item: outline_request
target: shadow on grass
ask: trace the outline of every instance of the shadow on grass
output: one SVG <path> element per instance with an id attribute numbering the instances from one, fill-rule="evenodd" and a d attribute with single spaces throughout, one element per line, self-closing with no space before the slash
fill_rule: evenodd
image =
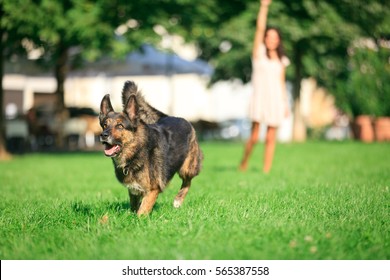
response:
<path id="1" fill-rule="evenodd" d="M 107 201 L 95 203 L 87 203 L 80 201 L 78 201 L 71 204 L 72 211 L 78 214 L 86 216 L 100 216 L 104 212 L 111 212 L 118 213 L 127 212 L 131 212 L 130 208 L 129 201 L 125 201 L 121 202 L 117 201 L 115 202 Z M 157 202 L 154 206 L 153 211 L 155 212 L 159 211 L 159 205 Z"/>
<path id="2" fill-rule="evenodd" d="M 127 201 L 125 202 L 110 202 L 108 201 L 96 203 L 86 203 L 81 201 L 77 201 L 72 203 L 71 206 L 72 209 L 75 213 L 87 216 L 93 216 L 99 213 L 100 215 L 101 210 L 105 211 L 116 212 L 118 213 L 124 211 L 130 211 L 129 203 Z"/>
<path id="3" fill-rule="evenodd" d="M 210 170 L 217 173 L 228 172 L 231 174 L 242 174 L 249 173 L 249 174 L 253 173 L 257 173 L 261 172 L 261 165 L 257 166 L 253 165 L 248 167 L 247 169 L 243 171 L 239 169 L 239 165 L 228 165 L 230 166 L 224 165 L 218 165 L 207 168 Z"/>

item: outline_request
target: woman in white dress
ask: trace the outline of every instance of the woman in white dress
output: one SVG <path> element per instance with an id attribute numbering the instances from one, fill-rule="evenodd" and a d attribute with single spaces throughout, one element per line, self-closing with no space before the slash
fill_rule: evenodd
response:
<path id="1" fill-rule="evenodd" d="M 271 28 L 266 29 L 266 24 L 268 11 L 268 7 L 272 0 L 261 0 L 261 4 L 257 19 L 256 30 L 252 58 L 252 76 L 253 92 L 250 105 L 250 117 L 252 121 L 252 126 L 251 135 L 246 144 L 244 154 L 239 169 L 243 171 L 247 169 L 248 161 L 254 146 L 258 142 L 260 127 L 260 123 L 264 123 L 267 127 L 265 142 L 265 147 L 263 169 L 263 173 L 268 173 L 272 166 L 272 162 L 275 148 L 277 127 L 279 126 L 284 118 L 288 116 L 289 112 L 285 82 L 285 68 L 289 63 L 287 57 L 285 57 L 282 49 L 280 32 L 277 29 Z"/>

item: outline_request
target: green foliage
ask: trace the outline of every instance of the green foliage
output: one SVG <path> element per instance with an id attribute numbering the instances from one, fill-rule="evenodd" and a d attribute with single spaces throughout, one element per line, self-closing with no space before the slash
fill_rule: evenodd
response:
<path id="1" fill-rule="evenodd" d="M 356 39 L 363 37 L 369 37 L 375 40 L 389 37 L 390 23 L 390 10 L 388 1 L 352 1 L 348 0 L 326 1 L 301 0 L 297 1 L 280 1 L 274 0 L 269 8 L 268 23 L 269 25 L 278 27 L 281 31 L 286 52 L 292 63 L 287 70 L 287 78 L 294 81 L 294 84 L 298 91 L 301 79 L 305 77 L 314 77 L 320 85 L 326 88 L 337 96 L 340 106 L 347 106 L 350 101 L 343 89 L 347 86 L 349 74 L 348 64 L 349 60 L 347 50 Z M 212 37 L 200 36 L 193 34 L 202 51 L 201 56 L 210 61 L 215 67 L 214 81 L 238 78 L 246 82 L 251 78 L 251 64 L 250 60 L 257 13 L 259 9 L 259 1 L 245 1 L 240 5 L 234 2 L 228 5 L 223 1 L 214 0 L 218 5 L 231 12 L 227 6 L 231 6 L 235 12 L 220 16 L 213 29 L 219 30 Z M 222 42 L 229 42 L 231 48 L 227 51 L 221 47 Z"/>
<path id="2" fill-rule="evenodd" d="M 15 43 L 19 43 L 23 37 L 28 38 L 38 47 L 42 47 L 45 51 L 44 61 L 53 67 L 64 48 L 72 49 L 72 65 L 79 65 L 80 61 L 97 59 L 102 56 L 122 57 L 127 53 L 145 43 L 155 44 L 162 38 L 153 30 L 156 25 L 164 26 L 168 32 L 182 35 L 186 40 L 195 42 L 199 49 L 199 56 L 209 61 L 216 69 L 211 82 L 238 78 L 245 82 L 251 79 L 251 54 L 257 13 L 259 9 L 259 0 L 242 1 L 238 0 L 200 0 L 195 2 L 187 0 L 162 0 L 158 1 L 140 0 L 135 1 L 119 0 L 76 0 L 57 1 L 47 0 L 2 0 L 1 4 L 5 12 L 1 19 L 1 26 L 8 31 L 10 50 L 15 50 Z M 312 76 L 323 86 L 336 95 L 341 107 L 348 107 L 349 98 L 346 89 L 350 75 L 348 49 L 355 40 L 363 37 L 372 38 L 375 42 L 382 38 L 389 38 L 390 22 L 390 9 L 388 1 L 339 0 L 321 1 L 306 0 L 288 1 L 273 0 L 269 9 L 268 24 L 279 28 L 282 34 L 286 52 L 292 63 L 287 70 L 288 79 L 294 81 L 295 89 L 299 89 L 301 78 Z M 118 32 L 118 28 L 122 28 L 122 32 Z"/>
<path id="3" fill-rule="evenodd" d="M 10 1 L 4 0 L 4 9 L 6 13 L 6 20 L 14 25 L 15 32 L 32 41 L 36 47 L 41 47 L 44 51 L 44 58 L 49 64 L 54 65 L 62 49 L 80 48 L 78 52 L 83 58 L 91 60 L 98 58 L 109 49 L 113 40 L 113 26 L 117 20 L 106 15 L 107 4 L 104 0 L 96 2 L 87 0 L 71 1 L 72 0 L 60 1 L 42 0 L 38 1 L 20 0 Z"/>
<path id="4" fill-rule="evenodd" d="M 378 45 L 371 41 L 360 41 L 370 43 L 370 47 L 362 45 L 350 49 L 350 56 L 348 77 L 347 84 L 340 84 L 340 90 L 336 92 L 338 99 L 338 103 L 341 108 L 353 116 L 363 115 L 382 116 L 390 116 L 390 86 L 388 82 L 390 75 L 390 65 L 389 61 L 390 55 L 390 47 Z"/>
<path id="5" fill-rule="evenodd" d="M 176 176 L 170 186 L 158 199 L 156 206 L 150 217 L 139 219 L 129 211 L 127 191 L 116 181 L 111 160 L 100 154 L 39 154 L 16 157 L 11 162 L 0 162 L 0 259 L 7 259 L 337 259 L 390 259 L 390 229 L 388 208 L 389 196 L 389 158 L 382 156 L 390 153 L 390 146 L 386 144 L 366 144 L 350 142 L 338 143 L 311 142 L 306 144 L 281 144 L 277 146 L 273 170 L 267 175 L 261 174 L 262 147 L 256 148 L 247 173 L 239 173 L 237 168 L 244 144 L 220 143 L 202 143 L 205 159 L 203 172 L 194 181 L 182 209 L 174 209 L 172 203 L 181 183 Z"/>
<path id="6" fill-rule="evenodd" d="M 292 62 L 293 67 L 289 69 L 288 76 L 292 80 L 297 71 L 296 64 L 304 63 L 299 69 L 301 77 L 312 76 L 328 82 L 329 78 L 324 76 L 331 70 L 339 71 L 337 59 L 341 56 L 345 56 L 346 48 L 350 40 L 356 36 L 359 30 L 357 26 L 348 23 L 339 13 L 337 4 L 328 3 L 328 1 L 320 1 L 316 2 L 304 0 L 300 1 L 273 1 L 269 9 L 268 24 L 277 27 L 281 30 L 286 51 Z M 218 31 L 213 38 L 202 37 L 197 39 L 202 51 L 202 57 L 214 63 L 216 70 L 214 81 L 236 77 L 246 81 L 250 80 L 251 67 L 250 62 L 256 18 L 259 7 L 259 1 L 246 1 L 244 5 L 236 6 L 233 14 L 221 17 L 219 22 L 215 27 Z M 231 50 L 223 51 L 220 44 L 227 40 L 231 45 Z"/>

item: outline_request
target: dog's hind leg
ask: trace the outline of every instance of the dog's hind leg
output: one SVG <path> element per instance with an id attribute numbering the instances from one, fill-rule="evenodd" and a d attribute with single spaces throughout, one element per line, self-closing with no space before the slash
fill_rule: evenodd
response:
<path id="1" fill-rule="evenodd" d="M 139 216 L 143 215 L 147 215 L 151 212 L 159 194 L 159 189 L 149 191 L 143 198 L 140 207 L 137 212 L 138 217 Z"/>
<path id="2" fill-rule="evenodd" d="M 179 208 L 182 204 L 188 192 L 191 185 L 191 179 L 193 178 L 185 178 L 183 180 L 181 188 L 176 196 L 173 204 L 175 208 Z"/>
<path id="3" fill-rule="evenodd" d="M 199 174 L 201 168 L 201 164 L 203 157 L 203 155 L 196 140 L 195 130 L 192 128 L 192 133 L 189 145 L 190 147 L 187 156 L 182 165 L 178 173 L 181 179 L 183 180 L 181 188 L 176 197 L 173 204 L 175 208 L 179 208 L 182 204 L 188 192 L 191 185 L 191 180 Z"/>

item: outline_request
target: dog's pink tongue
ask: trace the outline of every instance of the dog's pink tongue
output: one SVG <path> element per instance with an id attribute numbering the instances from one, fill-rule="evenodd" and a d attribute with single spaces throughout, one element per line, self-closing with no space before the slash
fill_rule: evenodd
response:
<path id="1" fill-rule="evenodd" d="M 111 156 L 116 153 L 116 152 L 119 147 L 119 145 L 113 145 L 105 144 L 105 148 L 104 152 L 106 156 Z"/>

